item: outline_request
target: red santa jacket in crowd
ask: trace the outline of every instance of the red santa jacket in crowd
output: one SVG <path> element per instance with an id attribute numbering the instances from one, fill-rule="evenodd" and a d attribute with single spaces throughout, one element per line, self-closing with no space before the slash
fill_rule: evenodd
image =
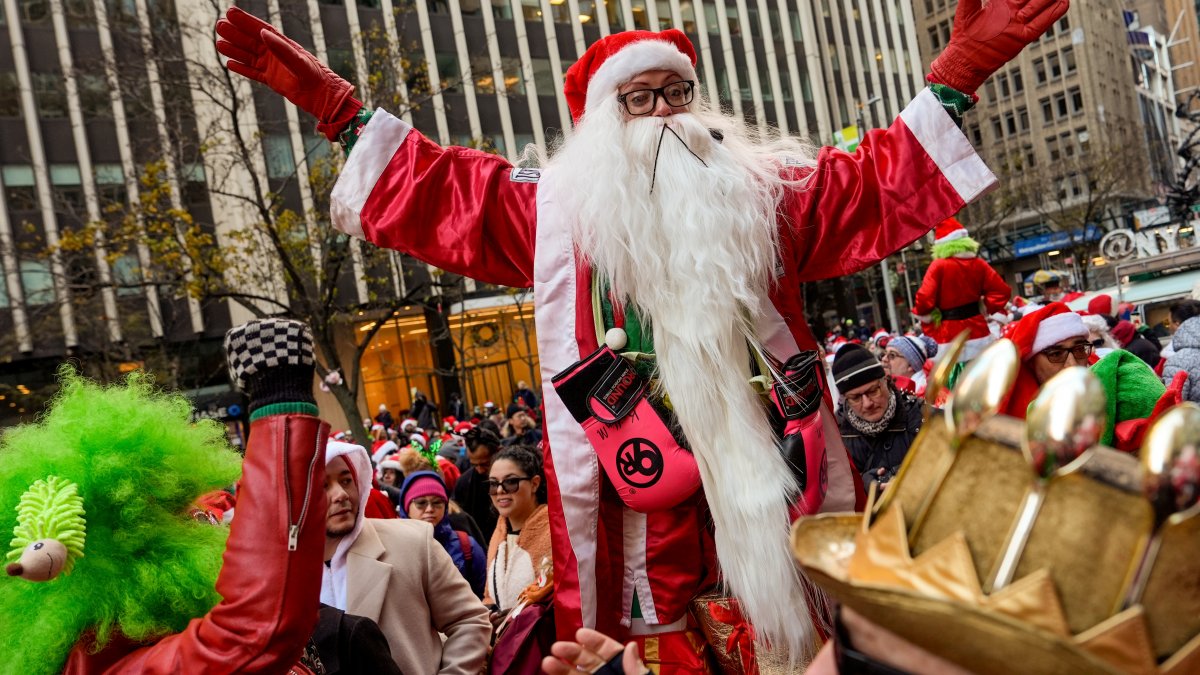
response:
<path id="1" fill-rule="evenodd" d="M 986 314 L 1004 311 L 1011 294 L 1011 289 L 988 263 L 972 254 L 965 254 L 964 258 L 956 256 L 934 260 L 926 272 L 923 282 L 914 299 L 913 312 L 922 318 L 922 330 L 940 345 L 949 343 L 964 330 L 969 330 L 969 341 L 960 360 L 970 360 L 994 340 L 990 333 L 985 314 L 978 314 L 965 319 L 943 319 L 939 325 L 930 324 L 929 317 L 935 309 L 943 311 L 976 303 L 982 298 Z"/>
<path id="2" fill-rule="evenodd" d="M 517 287 L 534 287 L 540 365 L 544 382 L 597 348 L 590 295 L 592 270 L 574 257 L 569 218 L 555 197 L 553 174 L 515 168 L 501 157 L 459 147 L 441 148 L 400 119 L 378 110 L 360 134 L 331 198 L 334 226 L 382 247 L 400 250 L 437 267 L 483 281 Z M 780 275 L 763 304 L 758 334 L 765 348 L 782 361 L 800 349 L 815 349 L 798 290 L 801 282 L 840 277 L 868 267 L 910 243 L 994 185 L 995 179 L 931 91 L 923 90 L 888 129 L 870 131 L 854 154 L 824 147 L 809 183 L 786 196 L 780 208 Z M 571 636 L 579 625 L 593 626 L 620 638 L 628 633 L 634 599 L 644 622 L 663 631 L 685 626 L 689 600 L 713 581 L 715 558 L 701 494 L 670 510 L 641 514 L 625 508 L 604 478 L 585 435 L 551 387 L 544 390 L 546 464 L 555 569 L 556 613 L 560 637 Z M 849 510 L 856 505 L 855 476 L 828 405 L 824 409 L 830 473 L 825 510 Z"/>

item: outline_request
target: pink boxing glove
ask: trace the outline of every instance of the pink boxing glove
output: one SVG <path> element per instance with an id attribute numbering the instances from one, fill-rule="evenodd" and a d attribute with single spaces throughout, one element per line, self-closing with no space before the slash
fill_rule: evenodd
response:
<path id="1" fill-rule="evenodd" d="M 645 513 L 672 508 L 695 493 L 701 484 L 698 467 L 670 412 L 649 397 L 647 383 L 625 359 L 603 345 L 598 350 L 552 378 L 552 383 L 564 404 L 584 430 L 602 468 L 624 503 L 633 510 Z"/>
<path id="2" fill-rule="evenodd" d="M 806 351 L 795 355 L 784 364 L 783 376 L 772 388 L 770 395 L 778 410 L 785 420 L 784 437 L 781 442 L 781 450 L 793 473 L 801 492 L 799 501 L 792 509 L 792 517 L 815 514 L 823 503 L 828 487 L 828 466 L 823 427 L 820 409 L 822 395 L 817 368 L 819 355 L 814 351 Z"/>

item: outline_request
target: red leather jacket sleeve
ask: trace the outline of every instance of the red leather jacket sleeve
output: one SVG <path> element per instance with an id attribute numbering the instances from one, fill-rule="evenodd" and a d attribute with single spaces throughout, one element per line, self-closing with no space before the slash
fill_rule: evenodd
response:
<path id="1" fill-rule="evenodd" d="M 204 617 L 193 620 L 184 631 L 131 652 L 114 662 L 108 649 L 94 656 L 82 642 L 73 649 L 64 673 L 125 673 L 147 675 L 186 673 L 285 673 L 296 663 L 317 622 L 321 581 L 326 505 L 323 486 L 324 442 L 330 429 L 316 417 L 306 415 L 272 415 L 252 423 L 235 514 L 216 587 L 223 600 Z M 289 550 L 289 528 L 299 526 L 294 550 Z"/>
<path id="2" fill-rule="evenodd" d="M 396 249 L 437 267 L 486 282 L 519 287 L 532 286 L 537 170 L 517 170 L 502 157 L 467 148 L 439 146 L 403 121 L 379 109 L 362 132 L 334 189 L 332 214 L 335 227 L 385 248 Z"/>

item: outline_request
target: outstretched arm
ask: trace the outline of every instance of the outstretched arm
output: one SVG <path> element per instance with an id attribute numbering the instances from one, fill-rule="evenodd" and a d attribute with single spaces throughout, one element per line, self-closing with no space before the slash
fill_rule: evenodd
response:
<path id="1" fill-rule="evenodd" d="M 980 0 L 960 0 L 949 45 L 931 65 L 930 88 L 921 92 L 888 129 L 869 132 L 854 155 L 826 147 L 819 154 L 817 167 L 807 175 L 807 184 L 795 191 L 782 210 L 793 220 L 782 239 L 801 280 L 823 279 L 859 271 L 908 244 L 996 184 L 995 179 L 958 128 L 962 113 L 971 105 L 978 87 L 993 73 L 1039 37 L 1066 12 L 1069 0 L 991 0 L 984 6 Z"/>
<path id="2" fill-rule="evenodd" d="M 353 95 L 353 86 L 271 25 L 235 7 L 217 22 L 217 50 L 228 58 L 228 69 L 266 85 L 318 119 L 318 130 L 331 140 L 353 141 L 353 148 L 333 193 L 332 220 L 337 229 L 387 248 L 400 250 L 432 265 L 483 281 L 518 287 L 532 286 L 534 211 L 537 171 L 516 170 L 502 158 L 466 148 L 440 148 L 407 124 L 383 111 L 367 112 Z"/>
<path id="3" fill-rule="evenodd" d="M 324 446 L 330 428 L 316 417 L 317 407 L 312 393 L 313 373 L 311 334 L 303 323 L 269 318 L 232 329 L 225 342 L 235 382 L 249 394 L 251 426 L 234 518 L 216 587 L 223 600 L 204 617 L 192 620 L 184 630 L 127 656 L 104 672 L 152 675 L 185 672 L 283 673 L 297 662 L 317 620 L 324 540 L 325 495 L 323 490 Z"/>

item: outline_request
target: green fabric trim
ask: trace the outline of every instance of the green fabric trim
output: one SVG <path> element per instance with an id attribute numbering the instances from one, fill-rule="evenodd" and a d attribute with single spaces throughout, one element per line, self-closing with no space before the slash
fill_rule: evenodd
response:
<path id="1" fill-rule="evenodd" d="M 636 589 L 634 591 L 631 612 L 631 618 L 636 619 L 642 619 L 643 617 Z"/>
<path id="2" fill-rule="evenodd" d="M 627 345 L 619 353 L 637 355 L 633 363 L 635 371 L 641 376 L 649 379 L 654 377 L 656 365 L 652 356 L 654 352 L 653 335 L 649 322 L 644 320 L 633 306 L 626 305 L 625 310 L 625 329 L 627 336 Z M 605 332 L 615 326 L 614 312 L 609 293 L 610 287 L 607 280 L 593 273 L 593 308 L 597 323 L 597 341 L 603 345 Z"/>
<path id="3" fill-rule="evenodd" d="M 1115 433 L 1115 424 L 1129 420 L 1149 418 L 1159 400 L 1166 391 L 1165 385 L 1145 362 L 1128 351 L 1118 349 L 1110 353 L 1090 367 L 1091 372 L 1098 377 L 1104 388 L 1107 400 L 1107 418 L 1104 434 L 1101 439 L 1102 444 L 1111 446 Z"/>
<path id="4" fill-rule="evenodd" d="M 929 88 L 958 126 L 962 127 L 962 119 L 967 111 L 974 107 L 975 101 L 971 95 L 960 92 L 946 85 L 937 83 L 930 83 Z"/>
<path id="5" fill-rule="evenodd" d="M 250 421 L 252 422 L 265 417 L 274 415 L 293 414 L 305 414 L 313 416 L 318 416 L 319 410 L 315 404 L 303 402 L 283 402 L 281 403 L 270 404 L 257 409 L 250 416 Z"/>
<path id="6" fill-rule="evenodd" d="M 977 253 L 980 245 L 976 241 L 969 237 L 965 237 L 940 244 L 935 244 L 932 248 L 932 254 L 935 259 L 941 259 L 948 258 L 961 253 Z"/>
<path id="7" fill-rule="evenodd" d="M 366 107 L 362 107 L 351 121 L 345 130 L 340 133 L 338 137 L 338 141 L 342 146 L 346 155 L 349 155 L 357 141 L 363 129 L 372 117 L 373 112 Z"/>

